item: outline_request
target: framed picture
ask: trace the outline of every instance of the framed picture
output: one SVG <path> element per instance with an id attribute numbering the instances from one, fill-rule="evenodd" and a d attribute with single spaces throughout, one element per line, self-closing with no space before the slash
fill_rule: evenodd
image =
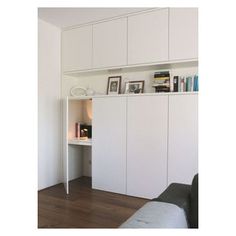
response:
<path id="1" fill-rule="evenodd" d="M 139 93 L 143 93 L 144 91 L 144 81 L 129 81 L 131 82 L 127 82 L 125 88 L 125 93 L 128 94 Z"/>
<path id="2" fill-rule="evenodd" d="M 108 95 L 114 94 L 118 94 L 120 93 L 121 81 L 121 76 L 114 76 L 112 77 L 108 77 L 108 81 L 107 92 Z"/>

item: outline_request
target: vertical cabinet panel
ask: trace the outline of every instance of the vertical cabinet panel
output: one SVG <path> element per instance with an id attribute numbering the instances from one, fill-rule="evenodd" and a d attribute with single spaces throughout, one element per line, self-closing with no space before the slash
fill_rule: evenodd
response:
<path id="1" fill-rule="evenodd" d="M 91 26 L 87 26 L 74 29 L 65 31 L 62 34 L 62 59 L 63 69 L 64 71 L 79 70 L 91 69 L 92 67 L 92 24 Z"/>
<path id="2" fill-rule="evenodd" d="M 68 161 L 69 181 L 78 178 L 82 176 L 82 161 L 83 157 L 82 153 L 82 149 L 80 146 L 74 145 L 68 145 Z M 68 140 L 70 140 L 75 138 L 75 126 L 76 122 L 82 122 L 83 120 L 83 112 L 84 114 L 83 105 L 83 100 L 70 100 L 69 98 L 68 105 Z"/>
<path id="3" fill-rule="evenodd" d="M 139 14 L 139 15 L 128 17 L 128 64 L 147 63 L 163 61 L 168 61 L 168 9 L 161 9 L 153 12 Z"/>
<path id="4" fill-rule="evenodd" d="M 126 98 L 124 97 L 119 98 L 117 97 L 105 98 L 93 98 L 93 135 L 92 158 L 92 188 L 108 191 L 125 194 L 126 192 Z"/>
<path id="5" fill-rule="evenodd" d="M 144 96 L 140 97 L 128 97 L 127 110 L 127 194 L 129 195 L 147 198 L 153 198 L 158 196 L 167 186 L 167 125 L 168 117 L 167 119 L 168 105 L 168 96 Z"/>
<path id="6" fill-rule="evenodd" d="M 190 184 L 192 180 L 194 175 L 198 172 L 198 95 L 174 95 L 169 97 L 169 140 L 168 163 L 168 184 L 175 182 L 181 183 Z"/>
<path id="7" fill-rule="evenodd" d="M 169 60 L 176 60 L 187 59 L 198 58 L 198 12 L 197 8 L 170 8 L 169 13 Z"/>
<path id="8" fill-rule="evenodd" d="M 127 18 L 121 18 L 123 19 L 114 20 L 93 25 L 93 68 L 98 68 L 114 66 L 127 65 Z"/>
<path id="9" fill-rule="evenodd" d="M 67 98 L 63 100 L 63 105 L 62 103 L 63 110 L 62 108 L 63 114 L 63 150 L 62 160 L 63 164 L 63 181 L 66 193 L 69 194 L 69 178 L 68 161 L 68 98 Z"/>

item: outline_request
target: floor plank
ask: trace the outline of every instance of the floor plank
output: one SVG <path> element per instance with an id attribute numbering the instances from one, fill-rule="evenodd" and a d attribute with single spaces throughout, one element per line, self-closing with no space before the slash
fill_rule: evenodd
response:
<path id="1" fill-rule="evenodd" d="M 149 200 L 134 197 L 97 190 L 91 189 L 91 178 L 87 177 L 82 177 L 70 182 L 70 194 L 66 196 L 63 184 L 56 185 L 38 192 L 38 227 L 41 228 L 116 228 L 132 215 L 135 211 L 145 204 Z"/>

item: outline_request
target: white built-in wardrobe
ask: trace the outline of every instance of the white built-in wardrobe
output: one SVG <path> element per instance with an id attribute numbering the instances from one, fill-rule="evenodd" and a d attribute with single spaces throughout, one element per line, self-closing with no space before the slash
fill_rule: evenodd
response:
<path id="1" fill-rule="evenodd" d="M 190 184 L 194 175 L 198 172 L 198 97 L 197 93 L 168 93 L 166 94 L 147 94 L 108 96 L 99 96 L 91 97 L 92 121 L 91 119 L 92 129 L 91 156 L 91 166 L 92 188 L 106 191 L 151 199 L 158 196 L 170 183 L 175 182 Z M 70 157 L 67 146 L 71 145 L 68 135 L 68 122 L 70 115 L 68 105 L 71 99 L 67 98 L 64 104 L 64 162 L 64 181 L 67 188 L 67 193 L 69 193 L 69 173 L 68 163 L 74 159 Z M 84 158 L 81 155 L 76 158 Z M 84 110 L 78 109 L 81 113 Z"/>

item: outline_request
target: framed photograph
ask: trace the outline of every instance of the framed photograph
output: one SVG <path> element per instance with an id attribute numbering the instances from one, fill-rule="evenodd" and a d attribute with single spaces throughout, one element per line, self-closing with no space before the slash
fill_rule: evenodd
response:
<path id="1" fill-rule="evenodd" d="M 143 93 L 144 91 L 144 81 L 129 81 L 131 82 L 127 82 L 125 88 L 125 93 L 128 94 L 132 94 Z"/>
<path id="2" fill-rule="evenodd" d="M 114 76 L 112 77 L 108 77 L 108 81 L 107 92 L 108 95 L 114 94 L 118 94 L 120 93 L 121 81 L 121 76 Z"/>

